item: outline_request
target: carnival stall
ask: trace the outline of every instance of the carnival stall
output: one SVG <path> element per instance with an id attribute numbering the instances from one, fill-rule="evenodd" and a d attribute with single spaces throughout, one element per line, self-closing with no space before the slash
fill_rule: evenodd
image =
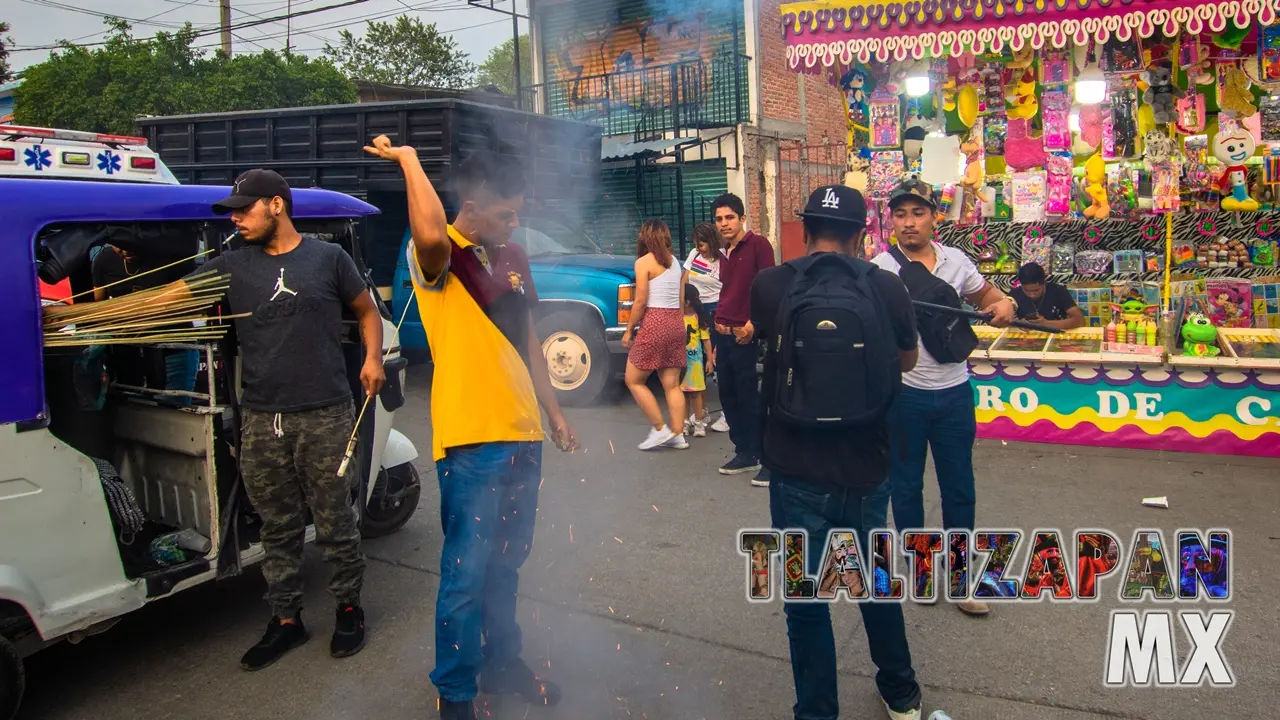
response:
<path id="1" fill-rule="evenodd" d="M 1033 260 L 1073 294 L 1089 326 L 1054 336 L 1017 329 L 976 328 L 981 342 L 970 361 L 975 378 L 980 436 L 1001 439 L 1280 457 L 1280 43 L 1280 0 L 1063 0 L 931 0 L 905 3 L 876 0 L 820 0 L 781 7 L 788 62 L 794 71 L 821 75 L 843 89 L 848 105 L 849 165 L 845 183 L 863 191 L 871 205 L 869 254 L 885 251 L 892 241 L 885 199 L 902 178 L 913 174 L 933 186 L 940 200 L 938 242 L 964 249 L 993 283 L 1009 290 L 1019 266 Z"/>

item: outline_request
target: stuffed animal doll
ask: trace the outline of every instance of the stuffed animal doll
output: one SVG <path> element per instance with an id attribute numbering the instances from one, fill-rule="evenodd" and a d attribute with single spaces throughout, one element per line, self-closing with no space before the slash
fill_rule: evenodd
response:
<path id="1" fill-rule="evenodd" d="M 1225 78 L 1226 82 L 1219 103 L 1220 111 L 1230 117 L 1249 118 L 1258 111 L 1253 104 L 1253 96 L 1250 88 L 1251 82 L 1242 70 L 1237 67 L 1227 69 Z"/>
<path id="2" fill-rule="evenodd" d="M 1170 137 L 1156 130 L 1150 130 L 1145 137 L 1145 158 L 1149 169 L 1157 165 L 1169 161 L 1174 155 L 1174 142 Z"/>
<path id="3" fill-rule="evenodd" d="M 1023 118 L 1009 118 L 1007 126 L 1007 135 L 1005 143 L 1005 161 L 1009 169 L 1013 171 L 1022 171 L 1044 166 L 1048 155 L 1044 149 L 1042 136 L 1028 136 L 1030 120 Z"/>
<path id="4" fill-rule="evenodd" d="M 1091 200 L 1091 205 L 1084 210 L 1084 215 L 1091 219 L 1105 219 L 1109 216 L 1111 211 L 1106 188 L 1106 169 L 1105 162 L 1101 154 L 1097 153 L 1090 158 L 1085 167 L 1086 176 L 1085 185 L 1085 191 Z"/>
<path id="5" fill-rule="evenodd" d="M 1028 69 L 1020 79 L 1016 87 L 1016 94 L 1007 113 L 1008 118 L 1013 119 L 1018 118 L 1031 119 L 1038 113 L 1038 105 L 1035 94 L 1036 84 L 1035 75 Z"/>
<path id="6" fill-rule="evenodd" d="M 1150 68 L 1147 73 L 1149 86 L 1143 95 L 1143 101 L 1152 108 L 1155 123 L 1164 125 L 1176 121 L 1176 100 L 1185 96 L 1185 92 L 1173 85 L 1173 68 L 1164 62 Z"/>
<path id="7" fill-rule="evenodd" d="M 1214 155 L 1226 167 L 1218 183 L 1218 188 L 1223 197 L 1221 205 L 1222 210 L 1251 212 L 1259 210 L 1260 204 L 1249 196 L 1247 182 L 1248 173 L 1245 162 L 1253 155 L 1256 145 L 1251 134 L 1247 130 L 1240 129 L 1227 132 L 1220 132 L 1215 138 L 1213 144 Z"/>

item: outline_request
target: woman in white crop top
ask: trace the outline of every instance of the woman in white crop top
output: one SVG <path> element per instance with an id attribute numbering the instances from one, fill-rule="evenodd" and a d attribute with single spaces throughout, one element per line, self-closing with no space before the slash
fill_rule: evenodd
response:
<path id="1" fill-rule="evenodd" d="M 680 386 L 681 374 L 686 364 L 686 336 L 683 316 L 684 290 L 688 274 L 673 256 L 669 227 L 659 219 L 644 222 L 640 232 L 635 266 L 636 280 L 635 301 L 622 343 L 629 351 L 625 377 L 627 386 L 652 427 L 646 439 L 638 446 L 642 450 L 652 450 L 661 447 L 688 448 L 683 433 L 685 413 L 685 398 Z M 649 375 L 658 372 L 667 400 L 670 424 L 664 423 L 658 401 L 646 385 Z"/>

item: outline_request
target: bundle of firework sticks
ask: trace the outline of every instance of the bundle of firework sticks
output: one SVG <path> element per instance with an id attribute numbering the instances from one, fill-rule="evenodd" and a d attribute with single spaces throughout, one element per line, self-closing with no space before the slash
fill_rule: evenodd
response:
<path id="1" fill-rule="evenodd" d="M 229 288 L 230 275 L 209 272 L 190 277 L 183 282 L 135 292 L 119 298 L 71 305 L 55 304 L 43 306 L 43 324 L 44 346 L 49 348 L 117 344 L 200 343 L 215 341 L 225 335 L 229 326 L 223 322 L 240 316 L 211 316 L 207 314 Z"/>

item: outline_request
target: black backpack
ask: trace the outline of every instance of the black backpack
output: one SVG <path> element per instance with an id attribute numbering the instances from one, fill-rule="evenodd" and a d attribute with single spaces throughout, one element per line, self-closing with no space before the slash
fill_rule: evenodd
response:
<path id="1" fill-rule="evenodd" d="M 868 262 L 833 253 L 823 253 L 788 262 L 797 273 L 779 309 L 778 334 L 774 341 L 778 359 L 775 397 L 769 413 L 771 418 L 787 424 L 810 428 L 829 428 L 865 425 L 883 418 L 896 395 L 900 362 L 895 338 L 888 315 L 871 278 L 878 269 Z"/>
<path id="2" fill-rule="evenodd" d="M 939 363 L 950 364 L 965 362 L 980 343 L 968 320 L 961 316 L 943 312 L 916 308 L 918 330 L 922 344 L 932 357 Z M 895 245 L 889 250 L 900 266 L 899 274 L 913 300 L 938 305 L 959 309 L 963 307 L 960 296 L 951 285 L 935 276 L 925 265 L 907 258 Z"/>

